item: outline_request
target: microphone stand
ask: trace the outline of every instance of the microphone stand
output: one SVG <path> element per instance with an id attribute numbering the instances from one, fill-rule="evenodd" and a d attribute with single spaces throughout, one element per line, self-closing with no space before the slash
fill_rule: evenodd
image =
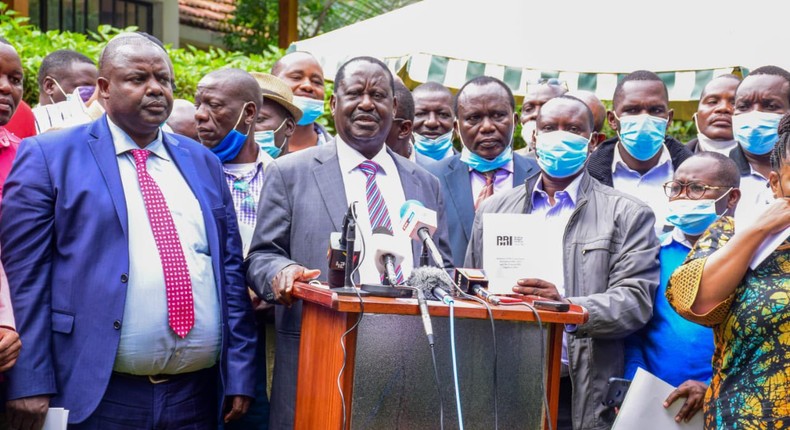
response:
<path id="1" fill-rule="evenodd" d="M 352 213 L 353 204 L 349 209 L 349 213 L 344 221 L 344 234 L 340 242 L 345 241 L 345 271 L 344 286 L 341 288 L 332 288 L 331 291 L 341 295 L 367 295 L 367 293 L 358 290 L 355 286 L 352 277 L 354 270 L 354 257 L 356 234 L 356 220 Z"/>

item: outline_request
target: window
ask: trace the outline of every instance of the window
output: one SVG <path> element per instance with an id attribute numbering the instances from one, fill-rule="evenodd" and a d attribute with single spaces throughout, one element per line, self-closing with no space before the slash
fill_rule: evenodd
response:
<path id="1" fill-rule="evenodd" d="M 142 0 L 31 0 L 29 4 L 30 10 L 31 23 L 40 27 L 43 31 L 54 30 L 61 30 L 86 33 L 86 30 L 94 30 L 101 24 L 107 24 L 121 28 L 132 26 L 137 26 L 139 30 L 153 34 L 153 4 Z"/>

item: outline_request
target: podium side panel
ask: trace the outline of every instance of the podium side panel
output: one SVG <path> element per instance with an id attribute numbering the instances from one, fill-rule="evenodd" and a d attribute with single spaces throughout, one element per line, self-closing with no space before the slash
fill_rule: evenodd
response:
<path id="1" fill-rule="evenodd" d="M 340 338 L 345 331 L 356 322 L 357 315 L 340 312 L 305 301 L 303 305 L 302 326 L 297 387 L 295 429 L 321 429 L 336 430 L 342 426 L 343 412 L 340 394 L 337 385 L 337 378 L 343 363 L 343 354 L 340 345 Z M 357 334 L 356 329 L 346 337 L 347 364 L 341 380 L 346 404 L 347 417 L 350 417 L 353 384 L 355 365 L 355 354 Z"/>

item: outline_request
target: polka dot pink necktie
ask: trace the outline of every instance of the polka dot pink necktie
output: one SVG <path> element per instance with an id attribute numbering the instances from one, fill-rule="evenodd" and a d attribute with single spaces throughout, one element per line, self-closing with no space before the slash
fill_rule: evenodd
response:
<path id="1" fill-rule="evenodd" d="M 147 171 L 146 163 L 151 151 L 141 149 L 131 151 L 134 156 L 138 179 L 149 220 L 162 265 L 166 289 L 169 325 L 179 337 L 184 338 L 194 325 L 194 308 L 191 281 L 184 253 L 170 212 L 165 198 L 156 182 Z"/>

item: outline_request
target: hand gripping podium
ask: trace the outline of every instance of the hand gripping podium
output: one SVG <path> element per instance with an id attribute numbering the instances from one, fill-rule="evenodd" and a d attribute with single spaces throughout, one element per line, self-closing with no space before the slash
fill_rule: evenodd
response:
<path id="1" fill-rule="evenodd" d="M 364 315 L 358 328 L 345 337 L 346 356 L 345 368 L 340 380 L 346 412 L 346 429 L 439 429 L 439 396 L 435 382 L 430 350 L 422 325 L 416 299 L 400 299 L 364 296 Z M 540 429 L 548 427 L 544 419 L 543 386 L 548 397 L 550 419 L 556 429 L 562 342 L 564 324 L 582 324 L 588 319 L 587 311 L 579 305 L 571 305 L 569 312 L 538 311 L 544 328 L 545 356 L 541 361 L 540 330 L 531 310 L 522 305 L 492 306 L 497 338 L 497 372 L 498 418 L 500 428 Z M 299 283 L 294 286 L 294 295 L 303 301 L 295 422 L 295 429 L 341 429 L 343 421 L 342 401 L 337 379 L 344 360 L 339 338 L 357 321 L 361 307 L 357 296 L 339 296 L 325 287 Z M 455 311 L 455 331 L 461 403 L 465 429 L 494 428 L 493 345 L 490 322 L 485 307 L 475 302 L 456 298 Z M 435 349 L 444 410 L 445 429 L 458 428 L 456 403 L 452 372 L 448 306 L 440 302 L 428 302 L 435 335 Z M 541 371 L 541 365 L 545 366 L 546 381 Z M 531 304 L 532 298 L 526 297 L 524 301 Z"/>

